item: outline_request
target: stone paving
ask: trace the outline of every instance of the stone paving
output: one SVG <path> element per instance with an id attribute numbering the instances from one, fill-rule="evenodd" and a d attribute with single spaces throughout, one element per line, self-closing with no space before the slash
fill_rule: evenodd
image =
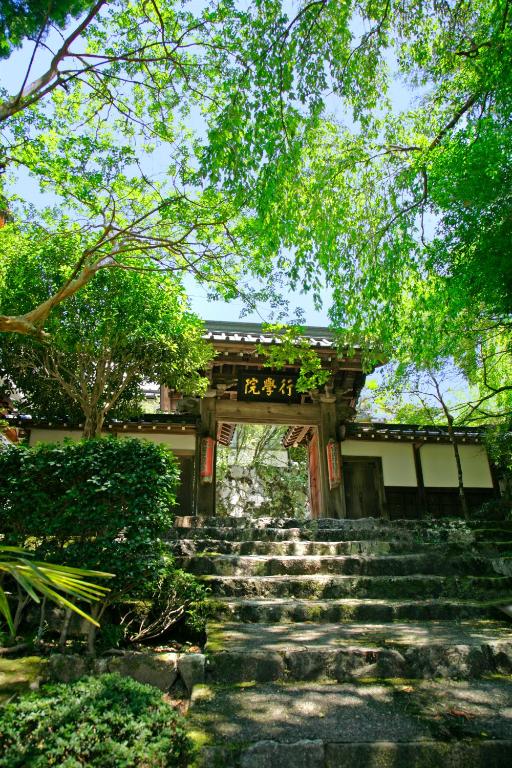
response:
<path id="1" fill-rule="evenodd" d="M 512 624 L 498 608 L 512 602 L 512 523 L 472 523 L 464 527 L 464 539 L 450 540 L 450 529 L 431 530 L 417 521 L 323 520 L 302 524 L 286 519 L 245 520 L 178 518 L 172 546 L 179 564 L 202 577 L 211 589 L 217 617 L 208 626 L 206 684 L 193 687 L 190 729 L 200 746 L 196 765 L 247 768 L 337 768 L 342 766 L 382 768 L 452 766 L 510 766 L 512 749 Z"/>

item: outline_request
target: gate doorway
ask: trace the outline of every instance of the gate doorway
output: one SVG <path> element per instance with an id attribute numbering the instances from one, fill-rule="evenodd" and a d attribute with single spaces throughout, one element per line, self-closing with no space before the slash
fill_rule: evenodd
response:
<path id="1" fill-rule="evenodd" d="M 291 430 L 285 426 L 244 424 L 224 425 L 218 431 L 216 465 L 216 515 L 236 517 L 285 517 L 301 520 L 309 519 L 311 512 L 308 457 L 308 446 L 300 445 L 290 439 Z"/>

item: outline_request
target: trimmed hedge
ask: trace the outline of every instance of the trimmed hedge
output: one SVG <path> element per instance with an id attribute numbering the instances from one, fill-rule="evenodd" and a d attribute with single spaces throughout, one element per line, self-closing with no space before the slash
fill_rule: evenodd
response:
<path id="1" fill-rule="evenodd" d="M 101 438 L 57 445 L 40 445 L 34 448 L 16 447 L 0 453 L 0 529 L 5 536 L 4 543 L 23 546 L 36 552 L 39 559 L 116 573 L 116 577 L 109 584 L 112 590 L 110 601 L 124 595 L 145 595 L 164 571 L 164 548 L 162 540 L 173 523 L 172 508 L 179 476 L 178 462 L 165 447 L 138 439 Z"/>
<path id="2" fill-rule="evenodd" d="M 165 702 L 157 689 L 114 674 L 85 678 L 75 683 L 46 686 L 38 693 L 29 694 L 0 708 L 0 768 L 85 768 L 183 768 L 190 763 L 191 746 L 185 731 L 183 718 Z"/>

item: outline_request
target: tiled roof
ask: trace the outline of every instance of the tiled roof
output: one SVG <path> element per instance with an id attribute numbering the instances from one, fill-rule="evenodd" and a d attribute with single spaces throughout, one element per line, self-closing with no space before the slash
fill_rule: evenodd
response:
<path id="1" fill-rule="evenodd" d="M 368 422 L 354 422 L 346 424 L 346 438 L 367 440 L 376 439 L 386 439 L 437 442 L 450 442 L 450 436 L 447 427 L 442 425 L 416 425 Z M 469 442 L 478 443 L 483 441 L 486 428 L 476 427 L 454 426 L 453 431 L 457 442 Z"/>
<path id="2" fill-rule="evenodd" d="M 281 343 L 279 338 L 263 332 L 261 324 L 252 323 L 217 321 L 206 320 L 205 323 L 207 330 L 205 338 L 213 343 L 254 344 L 260 343 L 264 344 Z M 335 347 L 334 336 L 330 330 L 324 327 L 308 326 L 304 328 L 305 335 L 310 341 L 311 346 L 327 349 Z"/>

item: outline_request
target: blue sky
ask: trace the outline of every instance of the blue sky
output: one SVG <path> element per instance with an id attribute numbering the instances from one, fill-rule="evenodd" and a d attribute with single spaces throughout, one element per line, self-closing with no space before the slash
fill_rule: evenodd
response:
<path id="1" fill-rule="evenodd" d="M 192 277 L 185 281 L 192 309 L 205 319 L 236 320 L 242 313 L 243 305 L 241 301 L 226 302 L 209 300 L 206 289 L 195 282 Z M 12 54 L 8 61 L 3 61 L 0 67 L 0 84 L 11 93 L 15 93 L 21 86 L 33 48 L 33 44 L 26 44 L 23 48 Z M 312 297 L 298 292 L 289 292 L 287 297 L 290 307 L 290 316 L 297 307 L 304 312 L 305 322 L 309 325 L 325 326 L 329 324 L 327 313 L 330 301 L 329 292 L 325 289 L 323 306 L 320 310 L 315 308 Z M 395 111 L 405 110 L 417 96 L 409 90 L 395 78 L 390 95 Z M 42 200 L 35 185 L 26 174 L 19 173 L 16 184 L 16 190 L 20 195 L 37 203 Z M 28 82 L 36 78 L 49 65 L 50 53 L 42 48 L 35 58 Z M 271 308 L 267 305 L 261 304 L 256 311 L 244 316 L 244 320 L 255 322 L 271 321 Z M 334 116 L 347 122 L 347 116 L 343 111 L 338 100 L 332 96 L 327 96 L 327 106 Z M 149 173 L 157 169 L 162 169 L 156 152 L 152 157 L 146 158 Z M 53 32 L 46 41 L 51 48 L 58 48 L 61 41 L 60 35 Z M 390 58 L 388 62 L 390 69 L 394 70 L 394 61 Z M 52 199 L 46 196 L 45 202 L 56 203 L 56 198 Z M 194 125 L 194 129 L 200 130 L 200 126 Z M 291 9 L 296 4 L 290 3 Z M 361 30 L 354 30 L 356 35 Z"/>

